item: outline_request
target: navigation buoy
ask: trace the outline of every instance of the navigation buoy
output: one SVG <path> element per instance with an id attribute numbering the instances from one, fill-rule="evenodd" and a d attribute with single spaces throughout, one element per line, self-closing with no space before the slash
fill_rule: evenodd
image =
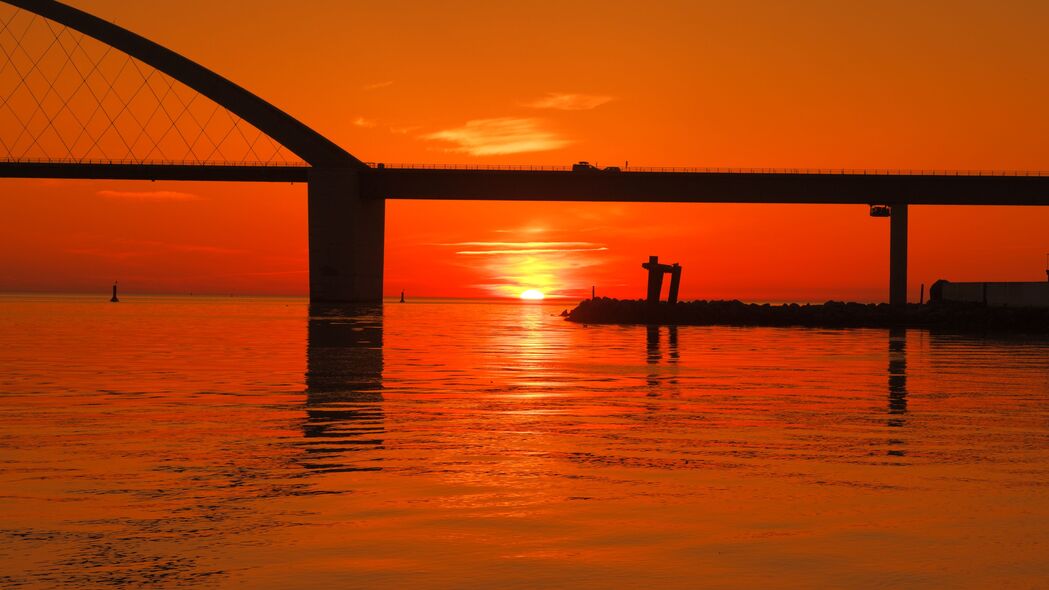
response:
<path id="1" fill-rule="evenodd" d="M 110 300 L 110 302 L 119 302 L 119 300 L 117 294 L 117 282 L 114 282 L 112 289 L 112 296 Z"/>

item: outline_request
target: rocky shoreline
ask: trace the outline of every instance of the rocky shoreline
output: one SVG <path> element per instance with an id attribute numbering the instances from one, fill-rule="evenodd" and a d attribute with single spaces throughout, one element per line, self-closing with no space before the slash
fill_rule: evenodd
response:
<path id="1" fill-rule="evenodd" d="M 642 300 L 622 300 L 607 298 L 582 300 L 575 308 L 562 314 L 569 321 L 588 324 L 655 324 L 660 325 L 793 326 L 839 328 L 876 328 L 909 327 L 964 332 L 997 332 L 1049 334 L 1049 308 L 990 307 L 979 304 L 940 302 L 924 304 L 908 304 L 904 309 L 895 309 L 886 304 L 868 304 L 832 301 L 821 304 L 750 304 L 737 301 L 700 301 L 651 304 Z"/>

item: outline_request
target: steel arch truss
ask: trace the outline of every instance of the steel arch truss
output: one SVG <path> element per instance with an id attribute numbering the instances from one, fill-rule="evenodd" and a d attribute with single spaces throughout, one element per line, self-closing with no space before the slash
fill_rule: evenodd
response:
<path id="1" fill-rule="evenodd" d="M 57 167 L 71 165 L 70 171 L 87 166 L 198 166 L 301 167 L 306 165 L 348 167 L 363 166 L 353 156 L 284 112 L 237 85 L 194 62 L 129 31 L 53 0 L 9 0 L 0 3 L 0 160 L 9 166 Z"/>

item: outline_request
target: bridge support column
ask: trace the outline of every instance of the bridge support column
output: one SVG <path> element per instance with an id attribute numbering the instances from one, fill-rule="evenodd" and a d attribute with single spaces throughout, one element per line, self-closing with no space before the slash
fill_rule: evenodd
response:
<path id="1" fill-rule="evenodd" d="M 362 199 L 358 172 L 351 168 L 315 168 L 310 169 L 308 179 L 309 268 L 310 302 L 342 302 L 381 303 L 383 282 L 385 199 Z"/>
<path id="2" fill-rule="evenodd" d="M 908 207 L 906 203 L 891 205 L 890 222 L 890 251 L 889 304 L 895 307 L 902 307 L 907 304 L 908 252 Z"/>

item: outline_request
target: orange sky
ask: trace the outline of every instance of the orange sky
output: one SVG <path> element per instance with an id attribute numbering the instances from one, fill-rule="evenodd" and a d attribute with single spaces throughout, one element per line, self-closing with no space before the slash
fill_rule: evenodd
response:
<path id="1" fill-rule="evenodd" d="M 308 14 L 277 1 L 85 0 L 72 3 L 193 58 L 288 111 L 366 161 L 448 163 L 567 164 L 584 159 L 604 165 L 765 167 L 833 167 L 1049 170 L 1049 37 L 1043 33 L 1049 6 L 1041 2 L 848 3 L 600 2 L 307 2 Z M 514 295 L 529 288 L 576 298 L 595 286 L 605 295 L 641 297 L 645 278 L 639 264 L 651 253 L 682 264 L 684 297 L 768 300 L 885 299 L 888 221 L 869 218 L 865 207 L 423 202 L 392 201 L 387 204 L 386 293 L 445 296 Z M 305 185 L 0 180 L 0 291 L 105 291 L 115 278 L 130 292 L 306 294 Z M 911 292 L 939 277 L 961 280 L 1041 280 L 1049 246 L 1049 211 L 1040 208 L 911 208 Z"/>

